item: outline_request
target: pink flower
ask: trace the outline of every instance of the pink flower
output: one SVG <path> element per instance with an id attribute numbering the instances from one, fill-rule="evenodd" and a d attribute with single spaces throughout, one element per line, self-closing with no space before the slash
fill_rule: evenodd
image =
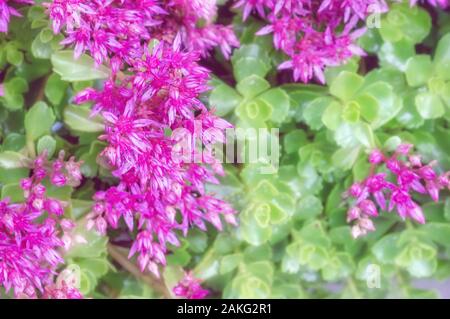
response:
<path id="1" fill-rule="evenodd" d="M 265 17 L 266 14 L 265 11 L 268 6 L 269 8 L 273 7 L 273 0 L 240 0 L 235 4 L 234 8 L 243 7 L 243 16 L 244 22 L 254 10 L 255 11 L 262 17 Z"/>
<path id="2" fill-rule="evenodd" d="M 56 34 L 62 30 L 67 34 L 63 44 L 74 46 L 76 56 L 88 51 L 98 64 L 108 61 L 114 73 L 100 92 L 89 87 L 74 98 L 77 103 L 94 102 L 93 114 L 101 114 L 105 121 L 105 132 L 99 138 L 107 143 L 98 160 L 118 179 L 118 184 L 97 192 L 94 197 L 96 202 L 89 216 L 88 228 L 95 228 L 104 235 L 108 227 L 117 228 L 121 219 L 131 231 L 136 231 L 136 238 L 130 249 L 130 257 L 136 254 L 141 271 L 147 269 L 158 275 L 158 264 L 165 265 L 168 245 L 179 245 L 178 233 L 185 235 L 192 226 L 205 230 L 207 221 L 220 230 L 223 226 L 221 219 L 230 224 L 236 224 L 235 212 L 230 205 L 207 194 L 204 187 L 204 183 L 219 183 L 214 175 L 223 173 L 222 167 L 210 154 L 201 152 L 194 147 L 189 151 L 190 159 L 199 155 L 205 165 L 191 161 L 179 161 L 177 147 L 180 135 L 166 136 L 166 130 L 175 132 L 181 129 L 205 146 L 223 140 L 223 130 L 230 126 L 227 122 L 212 115 L 198 97 L 208 90 L 209 72 L 197 63 L 200 56 L 206 56 L 212 48 L 219 46 L 226 58 L 230 55 L 232 48 L 239 45 L 231 27 L 213 24 L 217 10 L 215 1 L 181 0 L 156 1 L 152 0 L 91 1 L 69 0 L 57 0 L 46 4 Z M 61 185 L 81 180 L 78 168 L 74 163 L 64 165 L 58 160 L 52 173 L 54 184 Z M 197 132 L 196 127 L 198 121 L 208 133 Z M 116 78 L 119 69 L 126 69 L 126 75 Z M 70 173 L 71 179 L 66 181 L 62 177 Z"/>
<path id="3" fill-rule="evenodd" d="M 212 0 L 205 1 L 193 0 L 169 0 L 165 1 L 149 0 L 98 1 L 90 0 L 86 1 L 76 0 L 57 0 L 44 4 L 48 9 L 48 13 L 51 19 L 54 33 L 64 32 L 67 38 L 62 41 L 62 45 L 74 45 L 75 58 L 88 51 L 99 65 L 107 61 L 115 73 L 127 64 L 131 65 L 133 60 L 142 56 L 146 43 L 153 39 L 173 44 L 177 47 L 191 51 L 197 51 L 203 56 L 207 56 L 214 47 L 220 47 L 225 57 L 229 57 L 232 47 L 238 47 L 239 43 L 230 26 L 219 25 L 214 23 L 217 9 L 216 2 Z"/>
<path id="4" fill-rule="evenodd" d="M 52 284 L 45 287 L 45 290 L 43 295 L 43 299 L 83 299 L 83 296 L 78 289 L 70 286 L 64 282 L 60 283 L 62 284 Z"/>
<path id="5" fill-rule="evenodd" d="M 186 272 L 184 277 L 173 289 L 174 294 L 179 297 L 187 299 L 203 299 L 209 294 L 208 290 L 204 289 L 200 286 L 201 281 L 193 276 L 192 272 Z"/>
<path id="6" fill-rule="evenodd" d="M 369 162 L 373 164 L 378 164 L 382 162 L 383 160 L 383 155 L 381 151 L 377 149 L 374 149 L 370 154 L 369 158 Z"/>
<path id="7" fill-rule="evenodd" d="M 374 150 L 369 156 L 369 161 L 372 165 L 369 176 L 364 181 L 353 184 L 346 193 L 346 196 L 353 198 L 352 204 L 347 213 L 347 221 L 353 223 L 352 234 L 355 238 L 364 235 L 368 232 L 376 230 L 369 218 L 378 216 L 378 211 L 377 206 L 383 210 L 391 211 L 395 208 L 399 216 L 403 219 L 410 218 L 421 224 L 425 223 L 425 217 L 419 204 L 413 200 L 414 192 L 420 194 L 428 194 L 434 202 L 439 200 L 439 191 L 444 188 L 449 188 L 449 183 L 448 176 L 450 172 L 439 176 L 432 168 L 433 162 L 426 165 L 422 165 L 419 155 L 410 154 L 413 147 L 411 144 L 401 144 L 396 150 L 392 156 L 388 156 L 379 150 Z M 376 168 L 384 166 L 390 171 L 395 182 L 390 181 L 388 174 L 384 173 L 375 173 Z"/>
<path id="8" fill-rule="evenodd" d="M 413 145 L 412 144 L 408 144 L 404 143 L 399 145 L 396 150 L 397 153 L 403 155 L 408 155 L 412 149 L 413 147 Z"/>
<path id="9" fill-rule="evenodd" d="M 138 254 L 138 263 L 143 272 L 146 268 L 158 275 L 158 265 L 165 265 L 168 245 L 177 246 L 179 233 L 186 235 L 192 226 L 206 231 L 206 222 L 220 230 L 223 228 L 221 217 L 226 223 L 235 224 L 234 212 L 230 205 L 206 193 L 204 183 L 219 183 L 214 174 L 223 172 L 220 165 L 211 157 L 198 152 L 195 147 L 189 150 L 188 157 L 192 159 L 200 154 L 203 165 L 194 161 L 178 161 L 177 153 L 178 135 L 167 136 L 164 130 L 169 129 L 174 132 L 181 130 L 205 146 L 223 141 L 224 129 L 231 127 L 229 123 L 209 113 L 198 96 L 208 89 L 209 72 L 197 64 L 199 53 L 177 51 L 162 41 L 151 49 L 143 49 L 145 55 L 139 59 L 133 59 L 129 71 L 130 75 L 123 78 L 121 82 L 108 81 L 103 91 L 97 92 L 91 89 L 81 92 L 75 100 L 83 102 L 93 99 L 95 112 L 102 114 L 105 120 L 105 132 L 100 138 L 108 144 L 100 156 L 101 161 L 119 181 L 117 185 L 96 193 L 94 198 L 96 202 L 89 216 L 88 227 L 94 227 L 102 234 L 106 233 L 108 227 L 117 228 L 120 220 L 124 220 L 130 231 L 137 231 L 136 238 L 130 249 L 130 256 Z M 197 133 L 196 124 L 202 125 L 202 130 Z"/>
<path id="10" fill-rule="evenodd" d="M 279 70 L 292 69 L 294 80 L 298 81 L 307 82 L 314 78 L 323 84 L 325 80 L 323 72 L 326 67 L 339 65 L 353 56 L 361 56 L 365 54 L 362 49 L 355 44 L 355 40 L 364 33 L 366 29 L 357 29 L 358 22 L 364 19 L 375 10 L 383 12 L 387 10 L 387 6 L 384 0 L 347 0 L 343 1 L 327 0 L 322 2 L 302 0 L 298 1 L 286 0 L 241 0 L 236 2 L 235 7 L 243 7 L 243 19 L 246 20 L 250 14 L 254 12 L 267 21 L 267 25 L 257 32 L 257 35 L 263 35 L 272 34 L 275 48 L 284 52 L 288 59 L 279 65 Z"/>
<path id="11" fill-rule="evenodd" d="M 369 232 L 375 231 L 375 227 L 372 221 L 368 217 L 364 216 L 363 216 L 359 218 L 358 218 L 355 224 L 352 226 L 351 231 L 352 237 L 355 238 L 366 235 Z"/>
<path id="12" fill-rule="evenodd" d="M 360 204 L 359 202 L 359 207 L 363 213 L 369 216 L 374 217 L 378 216 L 378 212 L 376 207 L 374 203 L 370 200 L 363 200 Z"/>
<path id="13" fill-rule="evenodd" d="M 12 3 L 19 4 L 33 4 L 33 0 L 0 0 L 0 32 L 4 33 L 8 32 L 8 27 L 10 20 L 11 16 L 15 16 L 20 17 L 21 15 L 15 8 L 11 6 Z"/>
<path id="14" fill-rule="evenodd" d="M 44 291 L 44 287 L 52 283 L 56 269 L 63 261 L 59 251 L 64 245 L 63 237 L 67 230 L 67 221 L 59 223 L 65 204 L 59 200 L 47 196 L 46 188 L 41 182 L 46 178 L 50 177 L 52 169 L 58 161 L 62 161 L 62 156 L 53 163 L 48 162 L 46 151 L 34 160 L 31 167 L 32 171 L 32 176 L 21 180 L 20 185 L 23 190 L 25 199 L 23 203 L 12 203 L 7 199 L 0 201 L 0 286 L 4 287 L 7 293 L 12 289 L 16 297 L 34 298 Z M 60 236 L 60 225 L 64 235 Z"/>
<path id="15" fill-rule="evenodd" d="M 72 265 L 61 271 L 55 279 L 54 282 L 46 286 L 44 290 L 44 294 L 42 296 L 43 299 L 83 299 L 82 293 L 78 290 L 80 278 L 79 270 L 78 266 L 74 266 Z"/>

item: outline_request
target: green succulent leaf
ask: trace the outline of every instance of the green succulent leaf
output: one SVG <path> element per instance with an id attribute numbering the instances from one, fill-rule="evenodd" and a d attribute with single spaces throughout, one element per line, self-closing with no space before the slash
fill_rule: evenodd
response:
<path id="1" fill-rule="evenodd" d="M 67 50 L 55 52 L 51 56 L 51 60 L 54 72 L 60 76 L 62 80 L 70 82 L 104 79 L 108 78 L 110 71 L 105 67 L 101 65 L 96 67 L 93 59 L 87 55 L 83 54 L 77 59 L 74 58 L 74 52 Z"/>
<path id="2" fill-rule="evenodd" d="M 64 110 L 64 121 L 71 129 L 76 131 L 93 133 L 100 132 L 104 131 L 104 126 L 102 122 L 100 117 L 90 117 L 90 110 L 86 108 L 78 106 L 68 105 Z"/>
<path id="3" fill-rule="evenodd" d="M 38 102 L 25 114 L 25 120 L 24 124 L 28 141 L 29 140 L 34 141 L 44 135 L 49 134 L 54 123 L 56 119 L 52 109 L 48 107 L 46 103 L 42 102 Z"/>

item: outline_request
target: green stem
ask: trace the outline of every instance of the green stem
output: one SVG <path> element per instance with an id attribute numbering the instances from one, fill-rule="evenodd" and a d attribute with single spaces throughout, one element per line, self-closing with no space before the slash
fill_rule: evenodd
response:
<path id="1" fill-rule="evenodd" d="M 351 292 L 355 298 L 360 299 L 362 297 L 358 290 L 354 281 L 353 278 L 350 277 L 347 281 L 348 286 Z"/>
<path id="2" fill-rule="evenodd" d="M 405 224 L 406 224 L 406 228 L 409 230 L 413 230 L 414 228 L 414 226 L 410 219 L 406 219 Z"/>
<path id="3" fill-rule="evenodd" d="M 204 264 L 208 264 L 208 263 L 213 256 L 215 254 L 212 246 L 206 253 L 199 263 L 196 266 L 193 270 L 194 275 L 196 275 L 196 276 L 202 272 L 200 271 L 204 265 Z"/>
<path id="4" fill-rule="evenodd" d="M 409 294 L 407 288 L 406 282 L 402 274 L 400 269 L 397 269 L 397 278 L 399 287 L 401 290 L 405 298 L 408 298 Z"/>
<path id="5" fill-rule="evenodd" d="M 33 140 L 27 137 L 26 141 L 26 145 L 28 152 L 29 157 L 31 158 L 35 158 L 36 156 L 35 144 Z"/>

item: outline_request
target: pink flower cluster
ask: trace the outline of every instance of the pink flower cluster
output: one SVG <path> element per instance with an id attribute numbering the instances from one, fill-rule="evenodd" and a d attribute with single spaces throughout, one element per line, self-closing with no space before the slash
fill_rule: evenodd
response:
<path id="1" fill-rule="evenodd" d="M 434 162 L 424 165 L 419 155 L 411 153 L 412 144 L 401 144 L 391 156 L 384 154 L 379 150 L 372 151 L 369 157 L 371 168 L 369 176 L 363 181 L 354 183 L 344 196 L 352 198 L 352 205 L 347 213 L 347 222 L 353 222 L 352 234 L 355 238 L 367 234 L 367 232 L 374 231 L 375 227 L 371 218 L 379 216 L 379 209 L 390 212 L 395 208 L 399 216 L 403 219 L 410 218 L 421 224 L 425 224 L 425 217 L 419 204 L 414 201 L 413 197 L 414 193 L 430 196 L 436 203 L 439 199 L 439 191 L 450 186 L 449 176 L 450 172 L 438 175 L 433 168 Z M 377 172 L 381 167 L 385 170 Z"/>
<path id="2" fill-rule="evenodd" d="M 107 1 L 89 0 L 56 0 L 43 4 L 48 7 L 48 12 L 52 22 L 54 33 L 64 30 L 66 37 L 62 44 L 75 46 L 75 57 L 80 56 L 83 52 L 88 51 L 99 65 L 107 60 L 115 72 L 120 69 L 126 64 L 131 65 L 133 60 L 142 56 L 144 47 L 152 39 L 173 43 L 190 51 L 199 51 L 203 56 L 207 55 L 212 48 L 219 46 L 226 57 L 230 56 L 231 48 L 240 45 L 231 27 L 214 24 L 217 8 L 215 0 L 111 0 Z"/>
<path id="3" fill-rule="evenodd" d="M 187 135 L 207 146 L 224 140 L 223 130 L 232 125 L 210 113 L 199 99 L 199 94 L 208 90 L 206 83 L 209 77 L 208 71 L 196 63 L 200 56 L 195 52 L 180 52 L 161 41 L 151 49 L 145 48 L 143 58 L 130 61 L 130 75 L 123 77 L 121 82 L 110 80 L 106 82 L 102 91 L 87 89 L 75 97 L 78 104 L 94 100 L 94 112 L 101 113 L 105 119 L 106 131 L 100 138 L 108 144 L 101 154 L 102 161 L 113 170 L 112 174 L 120 180 L 118 185 L 96 193 L 95 198 L 96 203 L 91 214 L 89 226 L 105 234 L 108 224 L 116 229 L 122 217 L 130 231 L 137 229 L 136 239 L 130 250 L 130 257 L 137 252 L 141 270 L 148 269 L 158 275 L 158 264 L 166 265 L 167 244 L 178 245 L 177 230 L 187 233 L 191 225 L 206 231 L 206 221 L 222 230 L 221 214 L 230 224 L 235 224 L 234 211 L 230 205 L 207 194 L 204 188 L 204 183 L 219 183 L 214 174 L 223 174 L 221 165 L 206 153 L 202 159 L 208 166 L 190 161 L 181 161 L 177 147 L 179 140 Z M 204 128 L 199 133 L 195 128 L 197 122 Z M 194 147 L 191 155 L 199 155 Z M 167 130 L 172 131 L 171 135 L 166 134 Z"/>
<path id="4" fill-rule="evenodd" d="M 8 30 L 8 26 L 12 15 L 13 16 L 21 16 L 21 15 L 17 10 L 17 9 L 10 5 L 13 3 L 20 4 L 33 4 L 34 0 L 0 0 L 0 32 L 6 33 Z"/>
<path id="5" fill-rule="evenodd" d="M 117 228 L 122 219 L 132 233 L 136 231 L 136 238 L 130 250 L 130 257 L 137 253 L 139 266 L 143 272 L 146 268 L 158 276 L 158 265 L 165 265 L 168 245 L 179 245 L 177 231 L 186 235 L 192 225 L 206 231 L 206 221 L 220 230 L 222 226 L 221 215 L 227 223 L 235 224 L 235 212 L 230 205 L 207 194 L 204 187 L 204 183 L 219 183 L 214 174 L 224 174 L 221 165 L 207 152 L 199 152 L 194 146 L 189 155 L 201 157 L 201 162 L 208 165 L 181 160 L 185 154 L 181 154 L 177 146 L 186 135 L 192 136 L 192 146 L 198 141 L 205 147 L 224 140 L 224 129 L 231 127 L 229 123 L 211 114 L 198 97 L 208 90 L 209 72 L 196 62 L 213 47 L 219 45 L 226 58 L 238 43 L 230 27 L 213 24 L 217 9 L 215 1 L 185 0 L 168 0 L 164 1 L 148 0 L 117 0 L 105 1 L 56 0 L 47 4 L 54 31 L 58 32 L 64 28 L 67 37 L 62 43 L 75 46 L 75 56 L 88 50 L 98 64 L 108 61 L 113 71 L 111 78 L 106 81 L 101 91 L 89 88 L 78 94 L 75 99 L 76 103 L 94 102 L 93 114 L 100 113 L 105 121 L 105 133 L 99 138 L 107 142 L 107 146 L 100 155 L 100 160 L 118 180 L 118 185 L 96 193 L 94 198 L 96 202 L 89 216 L 88 228 L 95 228 L 104 235 L 108 227 Z M 196 130 L 196 123 L 200 123 L 201 131 Z"/>
<path id="6" fill-rule="evenodd" d="M 186 272 L 184 277 L 173 289 L 174 294 L 179 297 L 187 299 L 204 299 L 209 293 L 209 291 L 202 288 L 200 280 L 195 278 L 191 272 Z"/>
<path id="7" fill-rule="evenodd" d="M 325 67 L 338 65 L 355 55 L 359 56 L 364 55 L 364 51 L 355 44 L 355 40 L 364 33 L 365 29 L 357 29 L 358 23 L 373 13 L 384 12 L 388 9 L 384 0 L 326 0 L 322 1 L 300 0 L 238 0 L 234 7 L 243 7 L 243 19 L 246 20 L 253 11 L 269 23 L 256 34 L 261 35 L 272 34 L 275 48 L 285 53 L 290 59 L 279 65 L 279 69 L 292 69 L 295 81 L 309 82 L 312 78 L 316 78 L 319 82 L 324 83 L 325 79 L 323 71 Z"/>
<path id="8" fill-rule="evenodd" d="M 83 296 L 78 289 L 72 286 L 71 286 L 64 282 L 63 282 L 59 284 L 54 284 L 48 285 L 45 289 L 43 296 L 43 299 L 83 299 Z"/>
<path id="9" fill-rule="evenodd" d="M 72 159 L 64 163 L 63 159 L 64 153 L 53 163 L 48 162 L 45 151 L 31 163 L 32 173 L 31 177 L 22 179 L 20 185 L 23 191 L 24 203 L 13 203 L 7 198 L 0 201 L 0 286 L 4 287 L 7 293 L 12 288 L 16 297 L 23 297 L 34 298 L 38 296 L 37 291 L 43 292 L 46 286 L 52 284 L 54 275 L 59 264 L 64 262 L 58 250 L 64 247 L 69 247 L 66 240 L 71 237 L 72 222 L 62 218 L 65 204 L 57 199 L 49 197 L 43 181 L 48 178 L 53 185 L 58 186 L 66 185 L 60 181 L 63 175 L 66 181 L 73 183 L 79 183 L 79 163 L 75 163 Z"/>

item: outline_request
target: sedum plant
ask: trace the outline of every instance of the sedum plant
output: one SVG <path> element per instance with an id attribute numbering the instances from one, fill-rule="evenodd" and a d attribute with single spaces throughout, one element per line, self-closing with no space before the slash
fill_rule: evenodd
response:
<path id="1" fill-rule="evenodd" d="M 448 137 L 450 45 L 448 1 L 392 1 L 188 0 L 48 0 L 40 1 L 0 0 L 0 297 L 5 298 L 405 298 L 440 297 L 436 291 L 421 289 L 421 280 L 444 280 L 449 278 L 450 219 Z M 221 161 L 219 145 L 235 148 L 234 141 L 243 146 Z M 230 129 L 245 134 L 231 142 L 227 134 Z M 178 147 L 186 135 L 190 136 L 187 151 Z M 266 150 L 250 160 L 254 145 Z M 259 132 L 256 137 L 244 136 L 253 129 Z"/>

